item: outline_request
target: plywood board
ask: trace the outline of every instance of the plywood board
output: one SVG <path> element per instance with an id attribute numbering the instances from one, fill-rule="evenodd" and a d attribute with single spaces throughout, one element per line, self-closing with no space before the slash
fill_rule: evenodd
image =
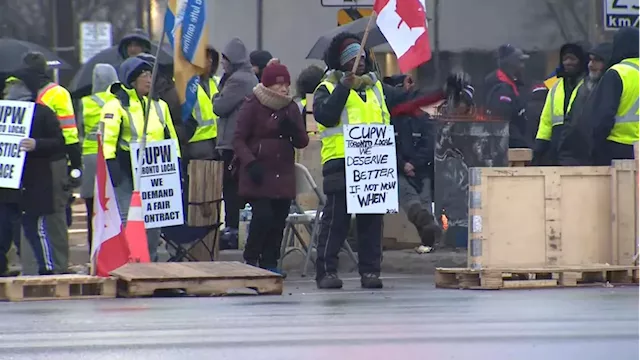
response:
<path id="1" fill-rule="evenodd" d="M 613 257 L 610 244 L 611 222 L 611 169 L 607 167 L 513 167 L 509 168 L 473 168 L 470 175 L 468 267 L 473 268 L 488 268 L 504 266 L 529 267 L 571 265 L 612 264 Z"/>
<path id="2" fill-rule="evenodd" d="M 629 265 L 633 264 L 633 258 L 637 251 L 638 247 L 638 236 L 639 232 L 638 221 L 638 160 L 614 160 L 612 164 L 611 199 L 611 208 L 612 212 L 611 221 L 611 250 L 614 264 Z"/>

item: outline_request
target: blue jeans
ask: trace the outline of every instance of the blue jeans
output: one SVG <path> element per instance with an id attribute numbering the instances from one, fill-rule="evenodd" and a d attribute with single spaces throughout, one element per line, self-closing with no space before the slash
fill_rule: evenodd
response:
<path id="1" fill-rule="evenodd" d="M 6 256 L 9 249 L 14 238 L 14 225 L 16 221 L 20 221 L 26 238 L 31 246 L 38 265 L 38 271 L 40 275 L 52 274 L 54 270 L 53 256 L 53 252 L 48 234 L 48 227 L 44 216 L 37 216 L 26 214 L 21 214 L 21 210 L 17 204 L 0 204 L 0 252 L 0 266 L 5 265 L 7 261 Z M 19 249 L 19 243 L 15 245 Z M 0 271 L 5 270 L 0 268 Z"/>

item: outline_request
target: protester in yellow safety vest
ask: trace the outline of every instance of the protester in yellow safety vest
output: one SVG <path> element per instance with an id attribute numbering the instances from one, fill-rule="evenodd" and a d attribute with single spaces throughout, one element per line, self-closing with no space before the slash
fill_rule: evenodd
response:
<path id="1" fill-rule="evenodd" d="M 618 31 L 614 37 L 611 61 L 611 67 L 606 71 L 592 97 L 593 109 L 589 111 L 592 116 L 589 123 L 594 125 L 593 135 L 593 160 L 596 165 L 609 166 L 614 159 L 634 159 L 633 144 L 639 141 L 639 58 L 638 44 L 640 36 L 638 28 L 623 28 Z"/>
<path id="2" fill-rule="evenodd" d="M 322 215 L 318 239 L 316 269 L 316 281 L 319 288 L 334 289 L 342 287 L 342 282 L 337 275 L 338 254 L 344 243 L 350 226 L 351 215 L 347 214 L 343 124 L 390 124 L 390 108 L 409 100 L 410 94 L 403 90 L 384 85 L 373 70 L 373 64 L 366 51 L 360 52 L 360 39 L 355 35 L 347 33 L 340 33 L 333 38 L 326 52 L 325 59 L 329 72 L 314 92 L 313 111 L 322 143 L 321 156 L 323 179 L 323 189 L 327 198 Z M 358 257 L 362 288 L 382 288 L 380 274 L 382 226 L 383 213 L 373 215 L 355 215 L 358 231 Z M 355 61 L 360 53 L 361 57 L 355 74 L 351 72 Z M 439 91 L 439 99 L 444 97 L 443 92 Z M 417 104 L 423 98 L 412 100 Z M 433 94 L 429 94 L 425 98 L 433 98 Z"/>
<path id="3" fill-rule="evenodd" d="M 30 52 L 23 57 L 24 69 L 32 74 L 25 82 L 28 87 L 39 89 L 35 102 L 48 106 L 55 112 L 60 124 L 65 141 L 67 158 L 52 162 L 54 186 L 65 189 L 67 193 L 61 192 L 55 200 L 56 213 L 45 216 L 49 227 L 49 235 L 51 239 L 54 256 L 54 261 L 57 272 L 67 272 L 69 250 L 68 241 L 68 228 L 72 223 L 71 209 L 70 205 L 73 199 L 71 191 L 81 185 L 82 167 L 81 149 L 79 141 L 78 130 L 70 94 L 65 88 L 53 82 L 47 74 L 47 63 L 43 54 L 36 52 Z"/>
<path id="4" fill-rule="evenodd" d="M 97 137 L 101 116 L 102 109 L 107 102 L 116 97 L 109 91 L 109 87 L 118 80 L 116 71 L 114 67 L 108 64 L 102 64 L 100 63 L 95 65 L 93 70 L 92 89 L 92 95 L 81 98 L 81 109 L 77 112 L 82 115 L 78 117 L 78 122 L 81 127 L 83 137 L 82 148 L 84 172 L 80 195 L 85 200 L 87 219 L 87 223 L 88 235 L 87 233 L 88 244 L 91 245 L 92 233 L 92 222 L 88 219 L 92 219 L 93 209 L 94 187 L 95 180 L 96 162 L 98 148 Z"/>
<path id="5" fill-rule="evenodd" d="M 133 188 L 133 178 L 130 154 L 130 144 L 141 140 L 143 132 L 147 101 L 152 101 L 149 107 L 148 122 L 146 136 L 147 142 L 159 141 L 165 139 L 174 139 L 178 145 L 176 134 L 167 104 L 163 101 L 154 99 L 149 96 L 151 84 L 151 64 L 136 57 L 127 59 L 120 65 L 119 74 L 120 83 L 113 84 L 109 90 L 117 97 L 107 102 L 103 108 L 101 114 L 104 141 L 103 148 L 112 181 L 115 187 L 116 196 L 122 222 L 126 224 Z M 157 261 L 157 247 L 159 243 L 160 229 L 147 229 L 147 237 L 150 256 L 153 261 Z"/>
<path id="6" fill-rule="evenodd" d="M 307 104 L 307 94 L 312 94 L 323 79 L 325 71 L 320 67 L 316 65 L 310 65 L 300 73 L 296 81 L 296 93 L 298 97 L 297 102 L 303 115 L 303 120 L 307 110 L 306 108 Z"/>
<path id="7" fill-rule="evenodd" d="M 583 48 L 577 44 L 570 43 L 562 46 L 560 50 L 561 68 L 557 75 L 559 79 L 552 87 L 547 95 L 539 123 L 534 150 L 534 163 L 541 165 L 563 165 L 567 166 L 574 165 L 576 160 L 570 157 L 570 152 L 559 153 L 558 149 L 563 139 L 565 126 L 568 122 L 568 115 L 579 88 L 583 83 L 587 68 L 588 58 Z"/>
<path id="8" fill-rule="evenodd" d="M 185 126 L 189 139 L 188 149 L 185 156 L 189 159 L 211 160 L 219 157 L 216 150 L 217 126 L 217 116 L 213 110 L 213 96 L 218 93 L 218 83 L 213 75 L 217 70 L 219 63 L 219 54 L 213 47 L 208 46 L 206 51 L 207 55 L 207 60 L 205 72 L 200 78 L 200 82 L 197 94 L 197 101 L 192 112 L 192 120 L 187 122 Z"/>

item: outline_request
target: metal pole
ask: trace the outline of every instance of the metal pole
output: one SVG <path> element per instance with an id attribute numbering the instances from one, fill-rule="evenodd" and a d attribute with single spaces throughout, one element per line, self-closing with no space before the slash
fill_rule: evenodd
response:
<path id="1" fill-rule="evenodd" d="M 263 38 L 262 34 L 263 26 L 263 6 L 264 8 L 263 0 L 257 0 L 257 8 L 256 31 L 256 46 L 257 50 L 262 50 L 263 48 Z"/>
<path id="2" fill-rule="evenodd" d="M 141 169 L 144 156 L 143 155 L 146 146 L 148 122 L 149 118 L 149 113 L 151 106 L 152 97 L 158 72 L 160 52 L 166 36 L 166 32 L 163 29 L 155 56 L 155 60 L 152 71 L 152 80 L 150 90 L 148 96 L 148 100 L 145 105 L 145 113 L 142 138 L 141 139 L 138 157 L 138 169 L 135 175 L 134 186 L 134 190 L 139 190 L 139 187 L 141 175 Z M 168 5 L 165 11 L 165 16 L 168 9 Z"/>
<path id="3" fill-rule="evenodd" d="M 434 0 L 434 15 L 433 19 L 434 37 L 434 49 L 433 57 L 435 72 L 435 80 L 436 84 L 441 84 L 440 53 L 439 28 L 440 0 Z"/>

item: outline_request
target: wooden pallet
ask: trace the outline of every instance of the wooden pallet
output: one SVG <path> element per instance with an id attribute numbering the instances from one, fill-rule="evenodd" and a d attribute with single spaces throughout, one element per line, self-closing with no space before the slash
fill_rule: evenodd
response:
<path id="1" fill-rule="evenodd" d="M 101 298 L 115 298 L 116 294 L 116 280 L 112 278 L 107 278 L 83 275 L 51 275 L 49 276 L 24 276 L 0 278 L 0 301 L 52 300 L 90 299 Z"/>
<path id="2" fill-rule="evenodd" d="M 519 269 L 497 268 L 477 270 L 465 268 L 436 268 L 436 287 L 441 288 L 468 289 L 512 289 L 558 287 L 592 286 L 606 284 L 638 284 L 638 266 L 602 266 L 600 267 L 569 267 L 547 268 L 525 268 Z"/>
<path id="3" fill-rule="evenodd" d="M 134 263 L 128 264 L 110 273 L 118 279 L 118 295 L 124 297 L 134 297 L 153 296 L 157 291 L 168 290 L 183 290 L 187 295 L 204 296 L 216 296 L 228 294 L 231 290 L 244 289 L 253 289 L 259 294 L 282 294 L 283 288 L 283 279 L 280 275 L 261 269 L 237 262 L 186 262 L 184 263 Z"/>

